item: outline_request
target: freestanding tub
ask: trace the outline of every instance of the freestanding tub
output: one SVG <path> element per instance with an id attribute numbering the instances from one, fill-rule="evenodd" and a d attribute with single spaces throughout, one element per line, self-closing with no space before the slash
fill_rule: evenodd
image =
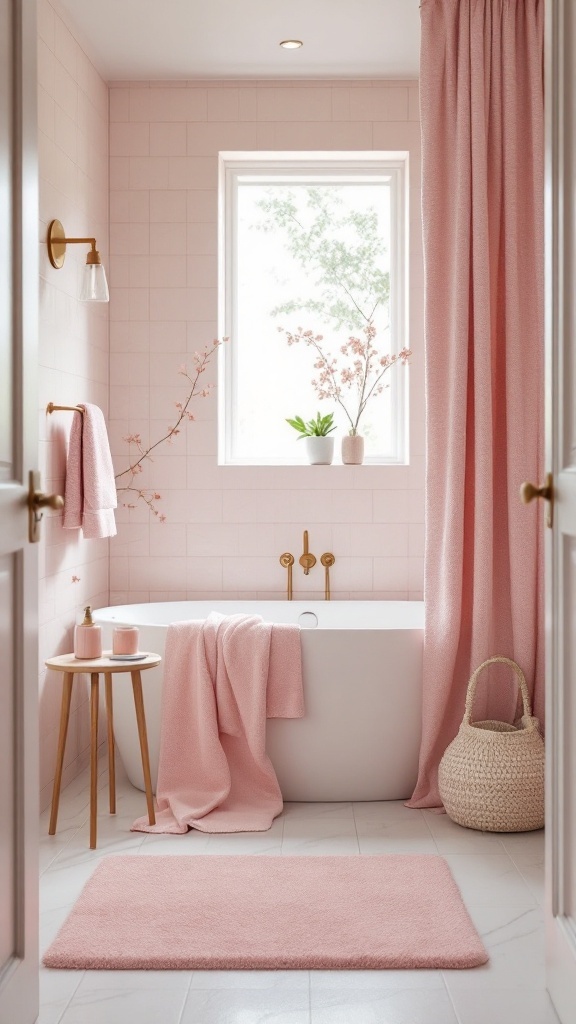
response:
<path id="1" fill-rule="evenodd" d="M 270 623 L 300 623 L 306 715 L 302 720 L 275 719 L 267 721 L 267 748 L 286 801 L 360 801 L 405 799 L 411 794 L 416 780 L 421 729 L 421 692 L 424 609 L 423 602 L 336 601 L 332 602 L 272 601 L 195 601 L 110 607 L 94 611 L 94 620 L 102 624 L 104 649 L 111 649 L 113 625 L 137 624 L 140 629 L 140 650 L 164 654 L 167 626 L 174 621 L 206 618 L 210 612 L 259 614 Z M 144 789 L 131 687 L 114 686 L 114 722 L 117 747 L 132 785 Z M 142 674 L 143 689 L 154 787 L 156 783 L 160 740 L 162 666 Z"/>

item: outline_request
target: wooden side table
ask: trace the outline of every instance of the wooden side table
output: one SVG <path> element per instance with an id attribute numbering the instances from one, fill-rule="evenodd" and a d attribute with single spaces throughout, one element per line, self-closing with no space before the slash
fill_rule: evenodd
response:
<path id="1" fill-rule="evenodd" d="M 143 769 L 149 823 L 154 826 L 155 820 L 146 725 L 142 692 L 141 671 L 158 666 L 161 662 L 161 655 L 147 653 L 138 661 L 123 661 L 111 660 L 109 652 L 104 652 L 100 659 L 77 659 L 71 654 L 50 658 L 45 663 L 48 668 L 63 673 L 63 683 L 59 737 L 49 830 L 49 835 L 54 835 L 56 831 L 64 756 L 69 720 L 72 690 L 74 676 L 79 673 L 90 674 L 91 682 L 90 715 L 91 722 L 90 753 L 90 848 L 95 850 L 97 839 L 97 770 L 99 691 L 99 673 L 104 674 L 108 740 L 109 776 L 109 804 L 112 815 L 116 810 L 114 735 L 113 724 L 112 676 L 117 673 L 127 673 L 131 674 Z"/>

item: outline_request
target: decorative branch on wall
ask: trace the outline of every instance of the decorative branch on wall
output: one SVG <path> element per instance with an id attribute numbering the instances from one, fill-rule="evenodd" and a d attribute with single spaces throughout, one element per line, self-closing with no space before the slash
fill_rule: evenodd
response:
<path id="1" fill-rule="evenodd" d="M 186 378 L 189 383 L 188 393 L 184 401 L 175 403 L 178 414 L 176 421 L 161 438 L 145 447 L 139 433 L 127 434 L 123 439 L 129 444 L 129 466 L 115 475 L 120 507 L 127 509 L 135 509 L 139 501 L 143 501 L 148 507 L 151 513 L 162 523 L 166 521 L 166 515 L 160 512 L 154 503 L 161 499 L 161 495 L 153 488 L 138 487 L 136 483 L 138 477 L 143 471 L 143 464 L 146 460 L 154 462 L 151 453 L 164 443 L 171 444 L 180 432 L 182 423 L 195 421 L 195 415 L 188 409 L 193 399 L 208 397 L 216 385 L 212 383 L 206 384 L 201 383 L 201 378 L 218 348 L 228 339 L 223 337 L 222 341 L 215 339 L 211 345 L 206 345 L 203 350 L 194 352 L 192 359 L 193 367 L 190 371 L 184 363 L 179 367 L 178 373 Z M 124 493 L 126 500 L 121 499 Z M 129 495 L 134 495 L 132 501 Z"/>

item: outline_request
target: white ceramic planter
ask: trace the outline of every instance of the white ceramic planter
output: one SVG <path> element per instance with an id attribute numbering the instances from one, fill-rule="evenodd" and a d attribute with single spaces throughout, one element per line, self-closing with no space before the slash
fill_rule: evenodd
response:
<path id="1" fill-rule="evenodd" d="M 342 438 L 342 461 L 344 464 L 359 465 L 363 463 L 364 455 L 364 437 L 360 435 L 347 435 Z"/>
<path id="2" fill-rule="evenodd" d="M 310 436 L 305 438 L 308 460 L 311 465 L 331 465 L 334 453 L 334 438 L 327 436 Z"/>

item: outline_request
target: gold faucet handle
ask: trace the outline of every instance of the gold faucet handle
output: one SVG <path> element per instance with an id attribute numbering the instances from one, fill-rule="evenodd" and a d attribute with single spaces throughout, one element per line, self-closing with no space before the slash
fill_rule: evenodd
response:
<path id="1" fill-rule="evenodd" d="M 308 574 L 310 569 L 313 568 L 316 563 L 316 557 L 312 554 L 308 553 L 301 556 L 299 560 L 299 564 L 303 567 L 306 575 Z"/>
<path id="2" fill-rule="evenodd" d="M 320 560 L 322 565 L 325 569 L 325 600 L 331 600 L 330 581 L 330 568 L 335 564 L 335 557 L 331 552 L 327 552 L 322 555 Z"/>
<path id="3" fill-rule="evenodd" d="M 281 555 L 279 559 L 281 566 L 287 569 L 287 598 L 290 602 L 292 599 L 292 567 L 294 563 L 294 557 L 290 552 L 286 552 Z"/>

